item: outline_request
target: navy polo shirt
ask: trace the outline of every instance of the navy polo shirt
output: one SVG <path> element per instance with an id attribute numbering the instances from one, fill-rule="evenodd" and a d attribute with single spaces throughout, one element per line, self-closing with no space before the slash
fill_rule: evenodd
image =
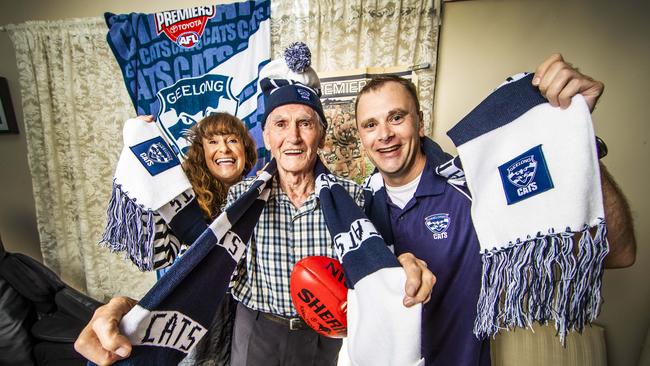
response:
<path id="1" fill-rule="evenodd" d="M 428 160 L 413 198 L 401 209 L 388 200 L 388 207 L 396 255 L 408 252 L 425 261 L 437 279 L 429 302 L 423 306 L 422 331 L 422 352 L 427 365 L 490 365 L 489 339 L 479 340 L 472 334 L 481 282 L 482 266 L 478 239 L 472 224 L 470 213 L 471 200 L 453 186 L 447 183 L 446 178 L 437 175 Z"/>

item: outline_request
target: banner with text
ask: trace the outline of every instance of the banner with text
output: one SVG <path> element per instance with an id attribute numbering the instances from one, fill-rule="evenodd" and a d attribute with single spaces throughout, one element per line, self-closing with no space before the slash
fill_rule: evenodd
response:
<path id="1" fill-rule="evenodd" d="M 258 167 L 266 163 L 259 117 L 263 115 L 262 95 L 258 87 L 258 71 L 270 60 L 270 0 L 265 0 L 179 9 L 150 14 L 139 13 L 117 14 L 106 13 L 105 18 L 109 29 L 107 40 L 121 68 L 126 86 L 138 115 L 153 115 L 167 141 L 182 159 L 190 143 L 186 137 L 187 130 L 204 117 L 214 112 L 228 112 L 243 120 L 257 144 L 260 158 Z"/>

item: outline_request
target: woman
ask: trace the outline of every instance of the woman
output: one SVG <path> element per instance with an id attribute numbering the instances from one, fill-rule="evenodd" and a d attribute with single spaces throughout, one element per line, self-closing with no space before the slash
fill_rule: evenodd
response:
<path id="1" fill-rule="evenodd" d="M 209 115 L 201 120 L 188 131 L 187 137 L 190 143 L 182 167 L 195 192 L 197 201 L 207 222 L 211 221 L 219 215 L 230 186 L 238 182 L 249 172 L 255 164 L 257 157 L 255 144 L 241 120 L 229 114 L 219 112 Z M 207 361 L 212 365 L 224 365 L 228 363 L 234 311 L 234 302 L 230 296 L 226 296 L 207 334 L 181 365 L 200 365 Z M 158 268 L 170 265 L 175 258 L 175 253 L 168 253 L 169 260 Z M 148 122 L 154 122 L 153 116 L 139 116 L 138 118 Z"/>
<path id="2" fill-rule="evenodd" d="M 238 182 L 249 172 L 255 164 L 257 157 L 255 144 L 243 122 L 236 117 L 226 113 L 218 112 L 205 117 L 187 131 L 187 139 L 190 143 L 182 167 L 196 195 L 196 199 L 205 219 L 209 223 L 221 213 L 221 207 L 225 202 L 226 195 L 230 186 Z M 174 262 L 179 254 L 183 253 L 191 243 L 182 243 L 173 235 L 169 235 L 170 231 L 160 216 L 156 216 L 156 222 L 157 238 L 154 242 L 154 260 L 153 269 L 159 270 L 158 275 L 163 275 Z M 150 123 L 154 122 L 153 116 L 147 115 L 136 118 Z"/>
<path id="3" fill-rule="evenodd" d="M 238 118 L 227 113 L 217 112 L 205 117 L 187 131 L 187 138 L 190 143 L 182 167 L 194 190 L 197 200 L 206 220 L 211 221 L 221 212 L 221 207 L 224 203 L 229 187 L 238 182 L 248 173 L 256 163 L 257 157 L 255 144 L 242 121 Z M 136 118 L 148 122 L 154 122 L 153 115 L 137 116 Z"/>
<path id="4" fill-rule="evenodd" d="M 183 168 L 197 196 L 197 200 L 207 220 L 215 218 L 220 212 L 221 207 L 224 203 L 229 187 L 238 182 L 251 170 L 257 159 L 255 144 L 244 125 L 237 117 L 224 113 L 215 113 L 204 118 L 190 129 L 188 139 L 192 142 L 187 152 L 187 158 L 183 163 Z"/>
<path id="5" fill-rule="evenodd" d="M 191 144 L 187 152 L 187 158 L 183 163 L 183 168 L 195 192 L 197 201 L 207 221 L 210 221 L 220 214 L 230 186 L 240 181 L 254 166 L 257 158 L 255 144 L 243 123 L 236 117 L 226 113 L 215 113 L 204 118 L 189 130 L 188 137 Z M 207 334 L 197 346 L 194 353 L 190 354 L 181 364 L 192 365 L 198 365 L 209 360 L 212 365 L 227 364 L 229 356 L 233 309 L 234 303 L 230 296 L 226 296 Z"/>

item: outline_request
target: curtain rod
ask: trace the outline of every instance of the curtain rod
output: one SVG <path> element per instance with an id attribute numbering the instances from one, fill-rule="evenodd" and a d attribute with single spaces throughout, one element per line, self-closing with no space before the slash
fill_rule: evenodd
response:
<path id="1" fill-rule="evenodd" d="M 94 24 L 105 24 L 104 18 L 99 16 L 92 17 L 72 18 L 63 19 L 51 20 L 29 20 L 14 24 L 10 24 L 0 25 L 0 32 L 6 32 L 10 30 L 16 30 L 26 28 L 30 28 L 38 26 L 50 27 L 73 26 L 77 25 Z"/>
<path id="2" fill-rule="evenodd" d="M 415 71 L 423 69 L 427 69 L 431 67 L 430 63 L 421 63 L 419 64 L 413 65 L 408 68 L 409 71 Z"/>

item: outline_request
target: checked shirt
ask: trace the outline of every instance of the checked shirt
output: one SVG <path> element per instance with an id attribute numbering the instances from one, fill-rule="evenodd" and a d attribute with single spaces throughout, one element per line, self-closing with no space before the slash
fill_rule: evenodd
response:
<path id="1" fill-rule="evenodd" d="M 233 297 L 249 308 L 286 317 L 297 316 L 290 295 L 290 274 L 295 263 L 307 256 L 325 256 L 337 258 L 332 245 L 332 240 L 326 225 L 316 193 L 311 193 L 301 207 L 297 208 L 292 204 L 288 197 L 280 188 L 276 177 L 273 181 L 270 196 L 257 224 L 246 253 L 242 257 L 233 276 L 231 284 Z M 340 179 L 341 184 L 360 207 L 363 207 L 363 189 L 352 181 Z M 226 204 L 226 208 L 249 188 L 253 181 L 251 177 L 230 188 Z"/>

